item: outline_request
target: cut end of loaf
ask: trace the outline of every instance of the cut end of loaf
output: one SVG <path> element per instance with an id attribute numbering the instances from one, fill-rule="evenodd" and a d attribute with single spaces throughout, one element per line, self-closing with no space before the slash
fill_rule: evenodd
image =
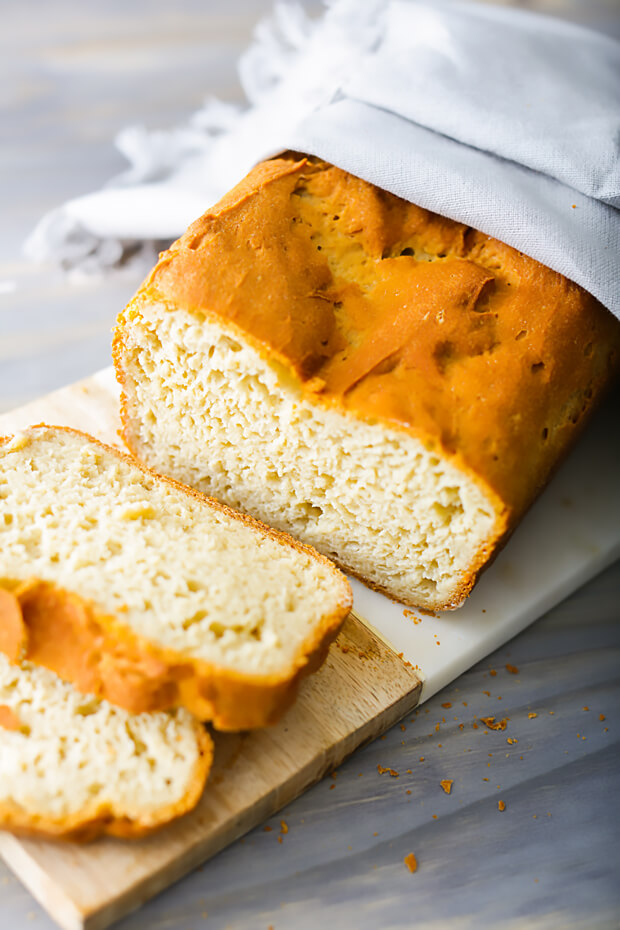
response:
<path id="1" fill-rule="evenodd" d="M 0 649 L 12 657 L 18 652 L 52 669 L 84 691 L 92 691 L 136 712 L 180 705 L 226 729 L 243 729 L 275 722 L 293 699 L 300 677 L 317 667 L 351 606 L 350 586 L 333 565 L 314 551 L 199 494 L 142 469 L 126 456 L 72 430 L 39 426 L 0 444 L 0 585 L 18 601 L 23 623 L 22 640 L 0 641 Z M 59 646 L 60 641 L 73 643 L 71 649 Z"/>
<path id="2" fill-rule="evenodd" d="M 93 696 L 80 694 L 50 671 L 27 662 L 12 664 L 0 653 L 0 828 L 66 839 L 91 839 L 102 833 L 124 836 L 141 836 L 191 810 L 201 796 L 212 759 L 212 742 L 202 727 L 184 709 L 168 713 L 133 715 Z"/>
<path id="3" fill-rule="evenodd" d="M 143 296 L 135 301 L 120 326 L 116 349 L 117 367 L 124 391 L 125 439 L 138 457 L 152 467 L 287 532 L 318 549 L 349 572 L 404 603 L 435 610 L 459 606 L 505 527 L 505 516 L 494 494 L 438 449 L 386 424 L 366 422 L 312 397 L 288 367 L 271 358 L 229 326 Z"/>

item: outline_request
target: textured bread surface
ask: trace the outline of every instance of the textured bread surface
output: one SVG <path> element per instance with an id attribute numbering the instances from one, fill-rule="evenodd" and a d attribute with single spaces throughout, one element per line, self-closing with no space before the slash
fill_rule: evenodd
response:
<path id="1" fill-rule="evenodd" d="M 495 239 L 417 207 L 325 163 L 293 154 L 263 163 L 172 246 L 119 319 L 114 342 L 115 365 L 122 388 L 124 439 L 140 459 L 312 544 L 373 585 L 410 604 L 433 608 L 457 606 L 566 452 L 617 368 L 620 326 L 597 301 L 572 282 Z"/>
<path id="2" fill-rule="evenodd" d="M 293 540 L 184 487 L 146 471 L 120 453 L 72 430 L 36 426 L 0 444 L 0 649 L 14 661 L 26 658 L 52 669 L 75 686 L 138 713 L 180 705 L 226 729 L 242 729 L 274 722 L 292 702 L 300 677 L 319 666 L 351 605 L 349 584 L 327 559 Z"/>
<path id="3" fill-rule="evenodd" d="M 13 665 L 0 653 L 0 828 L 19 832 L 36 833 L 64 839 L 91 839 L 102 833 L 128 837 L 142 835 L 193 809 L 201 795 L 212 760 L 212 743 L 204 729 L 186 710 L 134 715 L 97 698 L 80 694 L 50 671 L 27 662 Z"/>
<path id="4" fill-rule="evenodd" d="M 479 550 L 501 520 L 494 515 L 492 499 L 474 482 L 415 438 L 390 429 L 383 430 L 303 399 L 256 350 L 223 334 L 220 326 L 197 321 L 194 315 L 181 310 L 170 313 L 165 306 L 152 304 L 132 317 L 129 346 L 138 347 L 142 378 L 134 377 L 140 409 L 157 412 L 141 421 L 139 442 L 131 441 L 136 454 L 164 473 L 172 474 L 239 509 L 260 514 L 265 521 L 309 542 L 350 570 L 405 602 L 414 590 L 416 602 L 431 607 L 454 597 L 454 575 L 480 557 Z M 414 496 L 427 504 L 407 513 L 402 503 Z M 184 376 L 190 358 L 192 377 Z"/>

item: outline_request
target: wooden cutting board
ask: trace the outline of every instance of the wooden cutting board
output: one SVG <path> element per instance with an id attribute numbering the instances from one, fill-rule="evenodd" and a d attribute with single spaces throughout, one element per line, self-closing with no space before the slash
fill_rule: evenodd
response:
<path id="1" fill-rule="evenodd" d="M 362 744 L 376 737 L 410 710 L 502 644 L 620 555 L 620 434 L 617 427 L 618 392 L 593 423 L 461 610 L 430 617 L 408 610 L 353 581 L 355 611 L 350 615 L 323 668 L 303 684 L 297 703 L 276 728 L 242 735 L 215 735 L 216 759 L 207 790 L 196 811 L 148 840 L 126 843 L 107 838 L 85 847 L 18 839 L 0 832 L 0 854 L 51 915 L 66 930 L 101 929 L 139 905 L 281 808 Z M 118 397 L 112 369 L 107 369 L 84 381 L 0 417 L 0 435 L 37 422 L 75 426 L 119 446 Z"/>
<path id="2" fill-rule="evenodd" d="M 0 832 L 0 855 L 50 914 L 65 930 L 100 930 L 145 901 L 264 820 L 341 763 L 353 750 L 382 733 L 418 703 L 421 691 L 421 678 L 381 640 L 351 613 L 321 670 L 303 684 L 297 702 L 277 727 L 243 734 L 215 734 L 215 762 L 204 797 L 194 812 L 146 840 L 127 842 L 105 838 L 87 846 L 18 838 Z M 11 433 L 24 426 L 41 422 L 74 426 L 113 444 L 119 445 L 116 389 L 110 369 L 0 417 L 0 434 Z"/>

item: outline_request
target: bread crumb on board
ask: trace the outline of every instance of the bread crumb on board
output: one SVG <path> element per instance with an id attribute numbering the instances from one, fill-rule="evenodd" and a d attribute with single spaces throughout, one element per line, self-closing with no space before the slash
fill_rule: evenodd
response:
<path id="1" fill-rule="evenodd" d="M 449 795 L 451 793 L 453 782 L 453 780 L 445 779 L 441 780 L 440 784 L 445 793 Z"/>
<path id="2" fill-rule="evenodd" d="M 417 859 L 414 853 L 410 853 L 404 857 L 404 862 L 410 873 L 416 872 L 418 868 L 418 864 Z"/>
<path id="3" fill-rule="evenodd" d="M 413 610 L 403 609 L 403 614 L 407 619 L 412 619 L 414 624 L 418 625 L 422 622 L 422 618 L 416 616 Z"/>
<path id="4" fill-rule="evenodd" d="M 498 810 L 501 812 L 505 811 L 506 807 L 506 805 L 504 801 L 499 799 L 498 804 Z"/>

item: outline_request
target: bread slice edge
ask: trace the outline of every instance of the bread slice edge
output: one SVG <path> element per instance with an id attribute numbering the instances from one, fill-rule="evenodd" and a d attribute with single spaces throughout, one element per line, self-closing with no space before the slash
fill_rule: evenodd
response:
<path id="1" fill-rule="evenodd" d="M 96 694 L 132 712 L 154 711 L 182 705 L 200 720 L 211 722 L 217 729 L 235 731 L 274 725 L 292 704 L 302 679 L 320 667 L 352 606 L 352 592 L 346 579 L 329 559 L 287 534 L 272 528 L 166 476 L 158 474 L 127 453 L 104 443 L 82 431 L 67 427 L 41 423 L 24 429 L 14 437 L 0 437 L 0 447 L 11 442 L 19 444 L 20 438 L 30 430 L 49 429 L 71 433 L 92 442 L 138 469 L 150 479 L 166 484 L 255 529 L 281 544 L 311 557 L 325 565 L 340 583 L 341 594 L 335 609 L 323 615 L 300 646 L 291 666 L 281 673 L 252 675 L 219 665 L 160 645 L 137 634 L 118 617 L 103 612 L 93 603 L 84 602 L 101 634 L 118 651 L 120 660 L 128 662 L 133 676 L 138 670 L 138 679 L 126 682 L 126 687 L 111 691 L 104 681 L 98 683 Z M 144 700 L 144 680 L 140 681 L 139 664 L 143 660 L 145 664 L 156 663 L 162 668 L 159 677 L 162 688 L 152 690 L 145 705 Z M 82 686 L 71 676 L 71 683 L 86 694 L 93 690 Z M 27 651 L 20 658 L 29 658 Z"/>
<path id="2" fill-rule="evenodd" d="M 132 839 L 145 836 L 192 811 L 202 796 L 213 761 L 213 741 L 203 725 L 187 714 L 181 726 L 190 728 L 196 747 L 196 757 L 182 796 L 134 814 L 119 811 L 112 800 L 95 798 L 75 811 L 59 815 L 34 809 L 35 805 L 22 803 L 10 798 L 0 801 L 0 828 L 22 836 L 38 836 L 50 839 L 77 842 L 87 842 L 103 835 Z M 27 663 L 8 663 L 19 677 L 26 676 L 39 682 L 57 678 L 53 673 Z M 59 700 L 68 705 L 75 690 L 68 683 L 57 680 L 60 692 Z M 57 734 L 59 739 L 70 738 L 70 731 Z M 125 716 L 129 724 L 133 715 L 118 711 Z M 69 706 L 67 712 L 70 716 L 76 711 Z M 1 701 L 4 710 L 11 710 Z M 26 739 L 34 738 L 27 732 Z"/>

